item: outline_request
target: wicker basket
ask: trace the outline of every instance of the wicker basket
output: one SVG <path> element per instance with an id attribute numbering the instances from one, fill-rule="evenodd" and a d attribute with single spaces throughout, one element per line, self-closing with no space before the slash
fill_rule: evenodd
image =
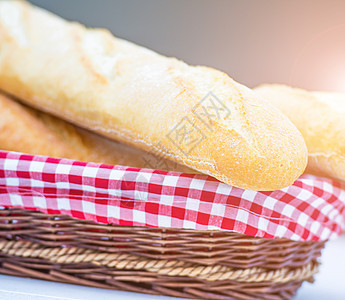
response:
<path id="1" fill-rule="evenodd" d="M 98 224 L 94 222 L 75 219 L 69 216 L 53 215 L 21 209 L 2 209 L 0 213 L 0 272 L 3 274 L 26 277 L 112 289 L 144 293 L 188 298 L 219 299 L 291 299 L 304 280 L 311 281 L 318 268 L 318 258 L 325 243 L 312 241 L 298 242 L 285 239 L 268 239 L 251 237 L 233 232 L 217 231 L 178 230 L 143 227 L 130 227 Z"/>

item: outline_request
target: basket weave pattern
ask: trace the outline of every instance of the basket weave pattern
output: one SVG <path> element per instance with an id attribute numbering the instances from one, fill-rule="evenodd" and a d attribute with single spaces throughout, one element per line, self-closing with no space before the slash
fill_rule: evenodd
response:
<path id="1" fill-rule="evenodd" d="M 105 225 L 60 215 L 52 215 L 21 209 L 2 209 L 0 213 L 0 272 L 4 274 L 29 277 L 98 287 L 189 298 L 220 299 L 290 299 L 304 280 L 311 281 L 313 276 L 317 271 L 318 264 L 317 260 L 324 245 L 324 242 L 298 242 L 285 239 L 273 239 L 255 238 L 233 232 L 217 231 L 202 231 L 181 229 L 175 230 L 144 227 L 132 227 Z"/>

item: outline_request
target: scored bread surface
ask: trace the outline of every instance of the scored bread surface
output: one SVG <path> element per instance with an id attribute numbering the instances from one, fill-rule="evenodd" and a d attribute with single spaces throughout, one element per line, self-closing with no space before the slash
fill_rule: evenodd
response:
<path id="1" fill-rule="evenodd" d="M 231 79 L 228 75 L 211 68 L 199 66 L 190 66 L 174 58 L 167 58 L 149 50 L 113 36 L 105 29 L 87 29 L 80 24 L 69 22 L 22 1 L 0 1 L 0 89 L 16 96 L 29 104 L 108 137 L 140 148 L 144 150 L 159 153 L 165 157 L 212 176 L 226 183 L 243 188 L 257 190 L 275 190 L 292 184 L 304 170 L 307 162 L 307 150 L 302 136 L 287 117 L 251 90 Z M 211 92 L 217 103 L 229 112 L 225 117 L 212 109 L 213 116 L 206 119 L 196 109 L 204 108 L 202 102 Z"/>

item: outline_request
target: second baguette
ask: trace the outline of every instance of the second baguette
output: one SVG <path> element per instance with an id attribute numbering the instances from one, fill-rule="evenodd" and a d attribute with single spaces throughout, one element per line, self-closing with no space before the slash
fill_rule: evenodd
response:
<path id="1" fill-rule="evenodd" d="M 258 87 L 255 90 L 270 101 L 274 105 L 287 115 L 300 131 L 304 137 L 308 148 L 309 156 L 308 164 L 306 172 L 311 174 L 333 178 L 340 180 L 345 181 L 345 94 L 338 93 L 312 92 L 279 84 L 266 84 Z"/>

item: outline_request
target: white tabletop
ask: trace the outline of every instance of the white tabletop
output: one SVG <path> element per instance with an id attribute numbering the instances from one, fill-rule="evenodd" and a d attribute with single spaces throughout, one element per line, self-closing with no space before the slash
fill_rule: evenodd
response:
<path id="1" fill-rule="evenodd" d="M 127 300 L 132 299 L 140 300 L 149 299 L 181 299 L 148 295 L 86 287 L 39 280 L 0 275 L 0 299 L 26 300 L 29 299 L 39 300 L 54 299 L 81 299 L 85 300 L 104 299 L 115 299 L 115 298 Z M 304 283 L 299 292 L 295 300 L 322 300 L 326 299 L 335 300 L 345 300 L 345 235 L 339 239 L 328 243 L 323 253 L 320 273 L 316 275 L 316 280 L 314 284 Z"/>

